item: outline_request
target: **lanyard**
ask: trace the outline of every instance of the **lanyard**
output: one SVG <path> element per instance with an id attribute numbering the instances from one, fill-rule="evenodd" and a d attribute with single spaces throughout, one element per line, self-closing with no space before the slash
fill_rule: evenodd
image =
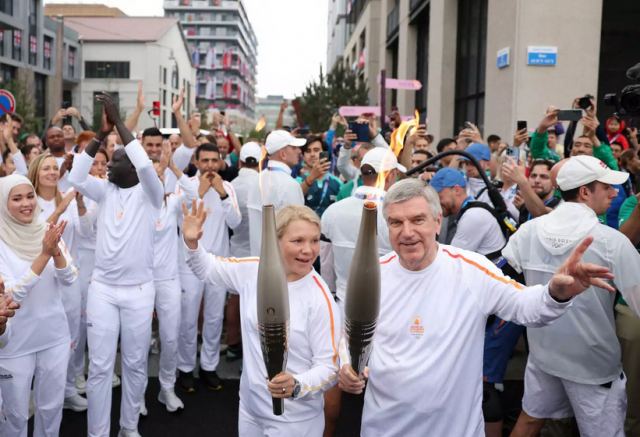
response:
<path id="1" fill-rule="evenodd" d="M 544 205 L 547 206 L 554 200 L 554 197 L 551 197 L 549 200 L 545 201 L 544 200 Z M 528 212 L 528 216 L 527 221 L 531 220 L 532 218 L 532 216 L 530 212 Z"/>
<path id="2" fill-rule="evenodd" d="M 291 175 L 290 171 L 288 171 L 282 168 L 278 167 L 267 167 L 267 170 L 270 171 L 281 172 L 287 174 L 288 176 L 292 176 Z"/>

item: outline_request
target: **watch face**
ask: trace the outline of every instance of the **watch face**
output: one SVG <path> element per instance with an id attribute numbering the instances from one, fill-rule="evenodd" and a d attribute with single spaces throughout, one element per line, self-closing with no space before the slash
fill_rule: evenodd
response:
<path id="1" fill-rule="evenodd" d="M 294 398 L 298 396 L 300 392 L 301 388 L 301 386 L 299 382 L 296 382 L 296 383 L 293 390 L 292 397 L 294 397 Z"/>

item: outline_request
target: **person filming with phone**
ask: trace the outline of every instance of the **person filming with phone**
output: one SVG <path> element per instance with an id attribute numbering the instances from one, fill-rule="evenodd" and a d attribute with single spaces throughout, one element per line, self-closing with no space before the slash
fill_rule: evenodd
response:
<path id="1" fill-rule="evenodd" d="M 306 144 L 301 147 L 303 158 L 303 167 L 297 179 L 300 184 L 303 193 L 305 197 L 305 205 L 312 208 L 320 217 L 326 208 L 337 200 L 336 198 L 342 186 L 342 182 L 330 172 L 331 166 L 331 161 L 328 149 L 321 137 L 309 137 Z"/>

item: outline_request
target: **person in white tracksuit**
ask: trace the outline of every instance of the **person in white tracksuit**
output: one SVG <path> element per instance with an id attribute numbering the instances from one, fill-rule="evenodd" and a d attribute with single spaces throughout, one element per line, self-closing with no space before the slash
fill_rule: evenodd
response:
<path id="1" fill-rule="evenodd" d="M 11 335 L 11 323 L 9 323 L 9 319 L 14 316 L 16 311 L 19 307 L 19 304 L 14 302 L 10 294 L 5 294 L 4 282 L 0 276 L 0 349 L 4 348 L 9 342 Z M 0 389 L 0 423 L 4 423 L 6 420 L 3 409 L 2 393 Z"/>
<path id="2" fill-rule="evenodd" d="M 0 423 L 0 436 L 27 437 L 30 393 L 33 384 L 35 406 L 34 437 L 58 435 L 61 419 L 70 340 L 69 331 L 61 296 L 63 287 L 71 284 L 77 277 L 77 271 L 62 240 L 65 223 L 47 225 L 37 217 L 37 198 L 32 184 L 25 176 L 13 175 L 0 179 L 0 276 L 4 279 L 6 291 L 22 307 L 12 320 L 12 341 L 0 350 L 0 388 L 4 401 L 4 413 L 7 419 L 4 423 Z"/>
<path id="3" fill-rule="evenodd" d="M 182 261 L 180 276 L 182 291 L 182 315 L 178 353 L 178 365 L 181 386 L 187 391 L 195 390 L 192 372 L 195 368 L 197 349 L 197 324 L 200 305 L 204 297 L 204 319 L 202 336 L 203 342 L 200 354 L 200 378 L 210 390 L 218 390 L 222 387 L 216 371 L 219 361 L 220 347 L 226 290 L 222 284 L 206 284 L 193 275 Z M 192 180 L 198 183 L 198 194 L 210 212 L 204 227 L 203 246 L 226 257 L 229 253 L 229 228 L 234 229 L 240 224 L 241 216 L 233 186 L 229 182 L 223 181 L 217 171 L 220 164 L 220 155 L 216 145 L 205 143 L 196 148 L 195 157 L 198 173 Z M 184 251 L 180 251 L 184 261 Z"/>
<path id="4" fill-rule="evenodd" d="M 262 355 L 257 318 L 257 281 L 259 258 L 223 258 L 207 252 L 198 242 L 206 217 L 204 205 L 196 206 L 194 201 L 190 214 L 185 208 L 183 232 L 189 266 L 198 277 L 206 282 L 219 283 L 239 294 L 241 303 L 241 316 L 244 365 L 240 383 L 239 434 L 244 437 L 278 436 L 287 437 L 320 437 L 324 432 L 323 392 L 335 384 L 337 373 L 337 345 L 340 323 L 339 311 L 326 284 L 312 267 L 319 253 L 320 219 L 309 207 L 295 205 L 284 207 L 276 216 L 278 239 L 287 277 L 290 312 L 287 369 L 269 381 Z M 273 415 L 271 397 L 284 398 L 284 413 L 279 416 Z"/>
<path id="5" fill-rule="evenodd" d="M 614 291 L 606 281 L 613 276 L 607 268 L 581 262 L 581 257 L 592 240 L 584 240 L 564 265 L 559 268 L 548 284 L 526 288 L 507 277 L 485 257 L 476 253 L 437 243 L 436 236 L 440 228 L 442 214 L 438 196 L 434 189 L 414 178 L 397 182 L 386 194 L 383 209 L 389 229 L 390 242 L 394 251 L 380 259 L 381 290 L 380 311 L 368 366 L 363 375 L 355 375 L 346 355 L 339 374 L 339 385 L 345 391 L 356 394 L 361 393 L 368 375 L 362 420 L 361 434 L 368 437 L 385 435 L 420 436 L 424 435 L 473 437 L 485 435 L 482 411 L 482 360 L 486 321 L 490 313 L 526 326 L 543 326 L 562 316 L 572 304 L 572 297 L 582 292 L 591 284 Z"/>
<path id="6" fill-rule="evenodd" d="M 46 153 L 34 159 L 27 175 L 36 189 L 40 211 L 39 218 L 45 222 L 54 223 L 61 219 L 67 222 L 63 238 L 73 259 L 79 260 L 77 247 L 79 238 L 91 233 L 91 223 L 86 216 L 86 209 L 81 194 L 79 198 L 73 188 L 63 195 L 58 188 L 59 177 L 60 173 L 56 160 L 52 155 Z M 70 347 L 72 358 L 74 356 L 80 334 L 81 324 L 81 309 L 82 293 L 80 281 L 76 280 L 72 285 L 63 288 L 62 298 L 71 337 Z M 88 408 L 86 399 L 79 394 L 75 384 L 76 371 L 74 361 L 70 358 L 68 366 L 64 408 L 79 412 L 84 411 Z"/>
<path id="7" fill-rule="evenodd" d="M 159 402 L 163 403 L 169 412 L 174 412 L 185 407 L 176 395 L 174 389 L 176 377 L 178 341 L 181 315 L 181 291 L 178 273 L 178 249 L 182 251 L 177 231 L 179 222 L 181 218 L 181 207 L 183 202 L 189 202 L 197 197 L 197 184 L 181 172 L 171 158 L 171 146 L 167 141 L 163 146 L 163 153 L 160 161 L 154 164 L 160 180 L 164 179 L 165 169 L 170 169 L 177 180 L 178 185 L 175 193 L 165 194 L 165 200 L 155 225 L 154 256 L 155 309 L 159 321 L 161 348 L 159 364 L 159 377 L 161 390 L 158 396 Z"/>
<path id="8" fill-rule="evenodd" d="M 122 397 L 119 436 L 139 436 L 137 428 L 147 377 L 147 366 L 155 292 L 153 284 L 153 261 L 155 224 L 163 204 L 164 188 L 143 148 L 128 130 L 120 118 L 117 107 L 109 95 L 101 94 L 96 98 L 103 103 L 103 118 L 101 130 L 80 155 L 76 155 L 68 181 L 79 191 L 99 204 L 95 263 L 87 304 L 87 339 L 89 347 L 89 378 L 87 384 L 88 412 L 88 435 L 106 437 L 110 431 L 111 387 L 119 334 L 122 363 Z M 108 166 L 108 180 L 99 179 L 88 175 L 101 142 L 115 126 L 126 147 L 114 151 Z"/>

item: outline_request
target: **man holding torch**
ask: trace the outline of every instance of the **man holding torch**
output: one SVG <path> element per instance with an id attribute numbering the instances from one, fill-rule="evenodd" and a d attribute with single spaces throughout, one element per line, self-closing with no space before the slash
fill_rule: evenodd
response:
<path id="1" fill-rule="evenodd" d="M 606 268 L 581 262 L 582 255 L 593 239 L 589 237 L 580 243 L 547 285 L 526 288 L 504 276 L 495 265 L 479 254 L 436 243 L 436 235 L 440 228 L 442 214 L 438 196 L 433 189 L 416 180 L 410 179 L 394 184 L 385 197 L 383 211 L 389 230 L 390 242 L 394 251 L 380 259 L 381 290 L 380 311 L 368 367 L 361 375 L 356 375 L 349 364 L 343 364 L 339 374 L 339 385 L 345 391 L 356 394 L 362 393 L 368 377 L 362 421 L 362 436 L 391 435 L 444 435 L 467 436 L 483 435 L 484 429 L 482 410 L 482 356 L 486 320 L 490 313 L 526 326 L 543 326 L 561 316 L 571 305 L 571 298 L 592 286 L 614 291 L 606 281 L 614 276 Z"/>

